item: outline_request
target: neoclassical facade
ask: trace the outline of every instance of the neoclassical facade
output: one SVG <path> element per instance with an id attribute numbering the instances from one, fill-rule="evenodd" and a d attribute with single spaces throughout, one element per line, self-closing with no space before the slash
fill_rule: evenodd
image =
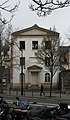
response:
<path id="1" fill-rule="evenodd" d="M 24 86 L 28 88 L 29 87 L 40 87 L 42 83 L 45 87 L 49 87 L 50 83 L 50 80 L 51 74 L 48 68 L 47 68 L 43 65 L 37 63 L 37 58 L 36 60 L 35 52 L 37 51 L 38 47 L 38 45 L 41 45 L 41 43 L 44 37 L 48 38 L 47 37 L 48 35 L 50 36 L 54 35 L 54 37 L 56 36 L 57 41 L 60 41 L 59 40 L 59 33 L 55 31 L 50 30 L 40 27 L 39 26 L 35 24 L 34 26 L 26 28 L 22 30 L 17 31 L 12 33 L 12 41 L 13 43 L 11 47 L 11 82 L 13 83 L 13 87 L 20 86 L 21 84 L 21 72 L 23 72 L 23 82 Z M 58 72 L 57 70 L 53 78 L 53 86 L 57 84 L 58 78 Z M 21 57 L 25 58 L 21 60 L 22 62 L 23 60 L 23 68 L 20 62 L 20 60 Z M 56 46 L 59 46 L 59 43 L 60 42 L 57 42 L 58 45 Z M 54 43 L 54 38 L 53 41 Z"/>

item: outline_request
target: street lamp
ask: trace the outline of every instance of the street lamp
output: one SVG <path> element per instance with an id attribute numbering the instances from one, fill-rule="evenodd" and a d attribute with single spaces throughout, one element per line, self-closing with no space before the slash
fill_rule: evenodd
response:
<path id="1" fill-rule="evenodd" d="M 23 81 L 24 83 L 23 78 L 24 78 L 23 67 L 25 64 L 25 57 L 23 57 L 23 49 L 25 49 L 25 42 L 24 41 L 20 41 L 20 45 L 21 55 L 20 59 L 21 71 L 21 75 L 20 73 L 21 77 L 21 95 L 23 95 Z"/>

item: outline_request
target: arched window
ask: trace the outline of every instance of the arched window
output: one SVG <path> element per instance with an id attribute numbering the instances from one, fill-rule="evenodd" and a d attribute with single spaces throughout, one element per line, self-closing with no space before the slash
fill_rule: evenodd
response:
<path id="1" fill-rule="evenodd" d="M 50 82 L 50 75 L 51 74 L 47 73 L 45 75 L 45 82 Z"/>

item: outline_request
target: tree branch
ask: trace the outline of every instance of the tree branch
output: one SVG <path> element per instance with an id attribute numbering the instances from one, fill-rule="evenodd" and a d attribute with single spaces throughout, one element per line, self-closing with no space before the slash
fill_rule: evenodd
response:
<path id="1" fill-rule="evenodd" d="M 57 1 L 53 0 L 46 0 L 43 4 L 42 0 L 31 0 L 36 4 L 32 4 L 28 7 L 33 11 L 36 11 L 38 16 L 46 16 L 50 14 L 50 13 L 56 9 L 67 7 L 69 7 L 70 5 L 70 0 L 65 0 L 65 2 L 59 1 L 61 0 L 55 0 Z"/>
<path id="2" fill-rule="evenodd" d="M 18 10 L 18 8 L 20 3 L 19 0 L 17 5 L 17 3 L 13 6 L 15 7 L 11 7 L 11 5 L 9 5 L 9 0 L 4 1 L 1 5 L 0 3 L 0 10 L 5 12 L 9 13 L 11 17 L 10 16 L 10 20 L 8 20 L 1 16 L 4 16 L 2 15 L 1 14 L 0 20 L 3 24 L 7 24 L 8 23 L 12 20 L 13 16 L 13 13 Z"/>

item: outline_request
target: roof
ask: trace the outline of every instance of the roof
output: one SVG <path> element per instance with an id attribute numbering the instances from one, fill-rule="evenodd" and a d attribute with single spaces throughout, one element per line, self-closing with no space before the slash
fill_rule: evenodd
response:
<path id="1" fill-rule="evenodd" d="M 55 31 L 50 30 L 40 27 L 36 24 L 33 25 L 33 26 L 20 30 L 12 33 L 13 36 L 17 36 L 18 34 L 29 31 L 35 29 L 46 32 L 50 33 L 48 32 L 50 32 L 54 34 L 54 33 L 58 35 L 59 35 L 59 33 Z"/>
<path id="2" fill-rule="evenodd" d="M 70 46 L 60 46 L 60 50 L 66 51 L 70 51 Z"/>

